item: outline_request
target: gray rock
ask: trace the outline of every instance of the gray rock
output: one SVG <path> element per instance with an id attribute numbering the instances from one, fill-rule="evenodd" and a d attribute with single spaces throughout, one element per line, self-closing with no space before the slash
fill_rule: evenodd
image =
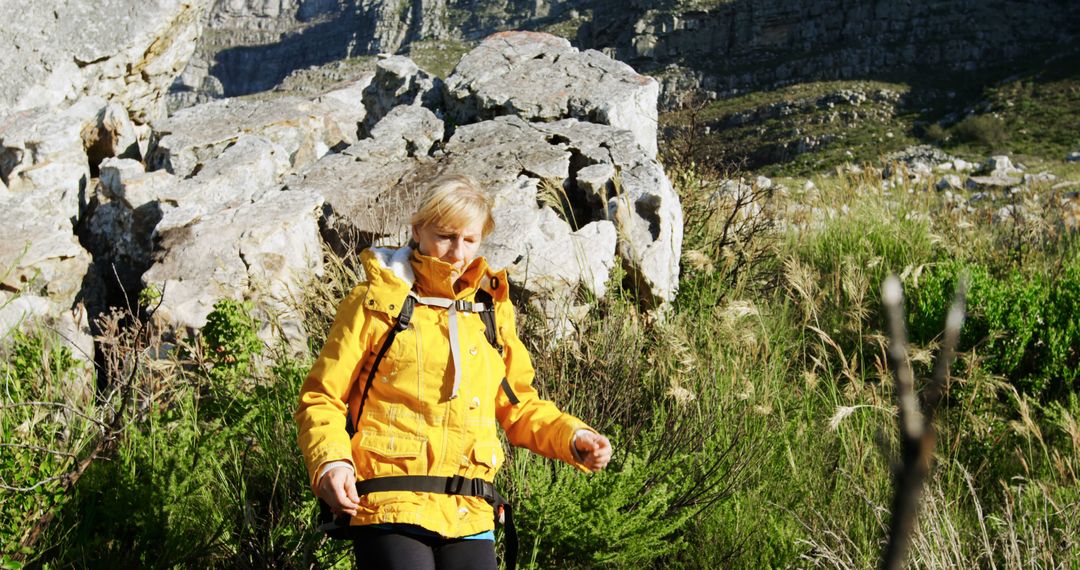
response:
<path id="1" fill-rule="evenodd" d="M 446 106 L 448 114 L 459 125 L 503 115 L 514 115 L 536 121 L 552 121 L 565 118 L 577 118 L 629 130 L 650 159 L 656 156 L 657 101 L 659 86 L 654 79 L 640 75 L 627 65 L 594 50 L 578 51 L 565 39 L 535 32 L 501 32 L 489 37 L 479 46 L 464 56 L 446 82 Z"/>
<path id="2" fill-rule="evenodd" d="M 323 199 L 308 192 L 270 192 L 252 203 L 219 211 L 200 218 L 187 225 L 160 230 L 157 234 L 160 257 L 142 277 L 144 285 L 152 285 L 162 292 L 161 305 L 154 316 L 171 327 L 191 330 L 201 328 L 216 302 L 222 299 L 254 299 L 260 310 L 277 317 L 285 328 L 299 330 L 299 319 L 289 312 L 286 301 L 295 297 L 306 280 L 322 273 L 322 249 L 318 234 L 318 219 Z"/>
<path id="3" fill-rule="evenodd" d="M 442 142 L 444 135 L 444 124 L 433 112 L 424 107 L 403 105 L 394 108 L 374 126 L 371 132 L 372 138 L 376 140 L 395 156 L 423 156 L 431 154 L 436 144 Z"/>
<path id="4" fill-rule="evenodd" d="M 1024 208 L 1018 204 L 1010 204 L 1002 207 L 995 212 L 992 219 L 993 223 L 1019 222 L 1025 214 Z"/>
<path id="5" fill-rule="evenodd" d="M 1025 173 L 1022 177 L 1022 181 L 1023 185 L 1028 186 L 1035 184 L 1051 184 L 1057 180 L 1057 176 L 1045 171 L 1034 174 Z"/>
<path id="6" fill-rule="evenodd" d="M 324 224 L 328 241 L 338 250 L 349 251 L 373 241 L 402 243 L 408 236 L 408 214 L 416 207 L 416 188 L 440 172 L 462 172 L 474 177 L 493 198 L 497 228 L 484 242 L 483 251 L 494 267 L 506 267 L 519 285 L 536 298 L 549 298 L 581 285 L 600 295 L 617 255 L 641 289 L 643 299 L 652 306 L 672 300 L 677 286 L 682 234 L 682 216 L 679 201 L 659 164 L 647 156 L 627 130 L 567 119 L 550 123 L 531 123 L 512 115 L 459 127 L 438 156 L 407 155 L 400 144 L 384 144 L 385 139 L 398 140 L 389 129 L 363 141 L 338 154 L 325 157 L 310 168 L 288 180 L 287 187 L 317 193 L 326 199 Z"/>
<path id="7" fill-rule="evenodd" d="M 1008 156 L 1000 155 L 993 156 L 986 160 L 980 167 L 979 172 L 987 177 L 1002 178 L 1007 178 L 1022 173 L 1022 169 L 1014 166 Z"/>
<path id="8" fill-rule="evenodd" d="M 390 56 L 379 59 L 373 81 L 363 90 L 362 99 L 366 114 L 361 125 L 360 135 L 364 136 L 394 108 L 400 106 L 424 106 L 435 111 L 442 107 L 442 84 L 441 80 L 422 70 L 411 59 L 403 56 Z"/>
<path id="9" fill-rule="evenodd" d="M 7 0 L 0 4 L 0 21 L 10 23 L 0 30 L 0 45 L 13 46 L 0 61 L 0 110 L 17 111 L 40 106 L 63 106 L 88 95 L 101 97 L 124 107 L 136 122 L 145 123 L 165 115 L 164 95 L 176 76 L 181 72 L 194 50 L 196 40 L 201 32 L 201 15 L 205 0 L 156 0 L 149 2 L 130 0 L 101 0 L 93 3 L 56 0 Z"/>
<path id="10" fill-rule="evenodd" d="M 322 105 L 301 98 L 286 97 L 261 101 L 237 99 L 224 99 L 181 110 L 171 117 L 153 124 L 159 138 L 146 159 L 151 170 L 164 168 L 179 176 L 187 177 L 197 172 L 204 164 L 217 157 L 245 134 L 263 136 L 278 147 L 281 154 L 288 157 L 290 169 L 298 169 L 313 162 L 339 143 L 347 139 L 330 116 L 332 112 Z"/>
<path id="11" fill-rule="evenodd" d="M 954 190 L 963 188 L 963 183 L 958 175 L 950 174 L 941 177 L 935 185 L 936 190 L 941 191 Z"/>
<path id="12" fill-rule="evenodd" d="M 600 268 L 590 273 L 596 277 L 584 280 L 582 266 L 592 262 L 568 258 L 566 253 L 575 249 L 574 229 L 552 209 L 541 207 L 538 187 L 545 178 L 560 186 L 569 173 L 569 152 L 551 147 L 536 130 L 507 127 L 504 121 L 491 121 L 458 129 L 458 136 L 476 135 L 478 143 L 466 142 L 457 147 L 453 139 L 440 159 L 406 156 L 401 145 L 385 145 L 395 152 L 348 149 L 340 155 L 327 156 L 309 170 L 289 182 L 289 187 L 317 192 L 326 197 L 325 220 L 327 239 L 337 250 L 350 251 L 366 243 L 403 244 L 408 238 L 408 216 L 416 207 L 418 187 L 440 172 L 466 172 L 478 180 L 493 198 L 497 230 L 484 241 L 483 252 L 494 267 L 507 267 L 532 298 L 566 297 L 566 290 L 581 284 L 602 287 L 609 273 L 602 268 L 614 261 L 615 244 L 612 239 L 605 258 L 596 263 Z M 379 138 L 361 141 L 356 147 L 379 145 Z M 347 188 L 339 183 L 342 179 L 351 181 Z"/>
<path id="13" fill-rule="evenodd" d="M 974 165 L 971 163 L 961 159 L 955 159 L 952 161 L 956 171 L 961 172 L 966 172 L 974 169 Z"/>
<path id="14" fill-rule="evenodd" d="M 107 268 L 106 278 L 117 278 L 125 291 L 132 292 L 141 289 L 141 276 L 151 265 L 155 253 L 154 242 L 157 234 L 195 223 L 203 217 L 228 209 L 249 205 L 270 190 L 275 189 L 282 174 L 288 167 L 288 158 L 282 155 L 280 148 L 265 138 L 242 134 L 232 146 L 210 161 L 194 177 L 182 179 L 164 171 L 143 172 L 141 164 L 131 160 L 113 159 L 102 161 L 101 182 L 95 200 L 95 206 L 87 224 L 87 242 L 97 261 Z"/>
<path id="15" fill-rule="evenodd" d="M 999 173 L 998 175 L 988 176 L 972 176 L 968 178 L 965 184 L 966 188 L 970 190 L 981 190 L 986 191 L 1003 190 L 1017 185 L 1021 183 L 1021 179 L 1003 175 Z"/>
<path id="16" fill-rule="evenodd" d="M 78 220 L 87 204 L 87 195 L 91 172 L 103 158 L 120 154 L 138 156 L 137 134 L 122 108 L 96 97 L 87 97 L 64 109 L 41 107 L 25 111 L 0 120 L 0 176 L 10 191 L 16 193 L 36 193 L 49 197 L 41 203 L 73 220 Z"/>
<path id="17" fill-rule="evenodd" d="M 359 138 L 359 128 L 366 115 L 366 110 L 363 100 L 364 91 L 371 83 L 374 77 L 374 73 L 368 73 L 363 75 L 358 79 L 324 93 L 314 100 L 328 109 L 328 116 L 337 123 L 339 129 L 344 137 L 343 141 L 348 144 L 354 144 Z"/>
<path id="18" fill-rule="evenodd" d="M 58 307 L 71 308 L 82 290 L 91 262 L 90 254 L 79 244 L 69 217 L 51 206 L 49 197 L 35 194 L 17 194 L 4 197 L 0 203 L 6 220 L 0 227 L 0 268 L 4 269 L 0 277 L 0 283 L 5 291 L 44 297 Z"/>

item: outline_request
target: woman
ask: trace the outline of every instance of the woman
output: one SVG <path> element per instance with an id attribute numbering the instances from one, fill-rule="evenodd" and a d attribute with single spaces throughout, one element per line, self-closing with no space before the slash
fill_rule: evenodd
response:
<path id="1" fill-rule="evenodd" d="M 362 568 L 496 568 L 491 498 L 490 483 L 505 459 L 495 425 L 500 425 L 511 443 L 591 472 L 605 468 L 611 457 L 610 440 L 538 396 L 532 385 L 534 371 L 528 353 L 517 336 L 505 271 L 493 271 L 476 251 L 495 227 L 489 202 L 472 178 L 446 175 L 431 182 L 412 221 L 412 244 L 399 250 L 368 249 L 360 255 L 367 277 L 341 304 L 325 345 L 303 386 L 297 413 L 298 437 L 314 491 L 337 514 L 349 514 L 358 562 Z M 496 334 L 489 339 L 482 314 L 493 307 Z M 350 439 L 345 410 L 356 433 Z"/>

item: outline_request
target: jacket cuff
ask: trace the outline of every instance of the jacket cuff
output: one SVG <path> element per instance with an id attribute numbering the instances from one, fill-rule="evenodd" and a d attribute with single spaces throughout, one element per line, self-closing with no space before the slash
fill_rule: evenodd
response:
<path id="1" fill-rule="evenodd" d="M 346 467 L 355 475 L 355 469 L 351 461 L 345 460 L 332 460 L 324 463 L 318 468 L 316 477 L 314 478 L 313 487 L 317 487 L 325 475 L 330 471 L 338 467 Z"/>
<path id="2" fill-rule="evenodd" d="M 579 427 L 573 431 L 569 444 L 572 460 L 567 463 L 569 463 L 580 470 L 586 472 L 592 472 L 585 465 L 579 451 L 576 447 L 576 442 L 579 435 L 584 432 L 593 433 L 599 433 L 585 425 L 584 427 Z"/>

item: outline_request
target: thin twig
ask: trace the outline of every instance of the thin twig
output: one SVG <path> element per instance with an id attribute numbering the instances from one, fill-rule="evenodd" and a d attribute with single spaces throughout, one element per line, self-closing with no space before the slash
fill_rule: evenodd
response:
<path id="1" fill-rule="evenodd" d="M 7 447 L 12 448 L 27 449 L 60 456 L 65 457 L 76 457 L 76 454 L 47 448 L 28 444 L 14 443 L 0 443 L 0 447 Z"/>
<path id="2" fill-rule="evenodd" d="M 65 473 L 60 475 L 49 477 L 39 481 L 28 487 L 21 487 L 9 486 L 0 481 L 0 489 L 15 492 L 28 492 L 51 482 L 64 479 L 69 475 Z"/>
<path id="3" fill-rule="evenodd" d="M 882 293 L 889 337 L 888 356 L 889 364 L 896 378 L 901 461 L 895 474 L 895 487 L 888 539 L 881 563 L 882 570 L 897 570 L 903 567 L 914 530 L 924 482 L 929 473 L 935 446 L 935 430 L 932 422 L 938 405 L 944 394 L 963 320 L 967 285 L 966 277 L 962 278 L 958 286 L 947 318 L 944 342 L 926 391 L 925 413 L 921 412 L 907 349 L 902 284 L 895 275 L 890 275 L 883 284 Z"/>
<path id="4" fill-rule="evenodd" d="M 0 410 L 21 407 L 44 407 L 59 408 L 72 413 L 100 426 L 107 429 L 107 424 L 69 405 L 58 402 L 32 401 L 15 402 L 4 404 L 0 404 Z"/>

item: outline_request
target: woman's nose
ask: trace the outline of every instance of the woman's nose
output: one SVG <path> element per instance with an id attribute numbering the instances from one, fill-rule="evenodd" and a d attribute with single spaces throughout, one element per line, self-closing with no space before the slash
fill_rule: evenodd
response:
<path id="1" fill-rule="evenodd" d="M 456 260 L 460 260 L 464 258 L 463 257 L 465 249 L 465 245 L 463 240 L 454 240 L 451 245 L 449 253 L 452 258 Z"/>

